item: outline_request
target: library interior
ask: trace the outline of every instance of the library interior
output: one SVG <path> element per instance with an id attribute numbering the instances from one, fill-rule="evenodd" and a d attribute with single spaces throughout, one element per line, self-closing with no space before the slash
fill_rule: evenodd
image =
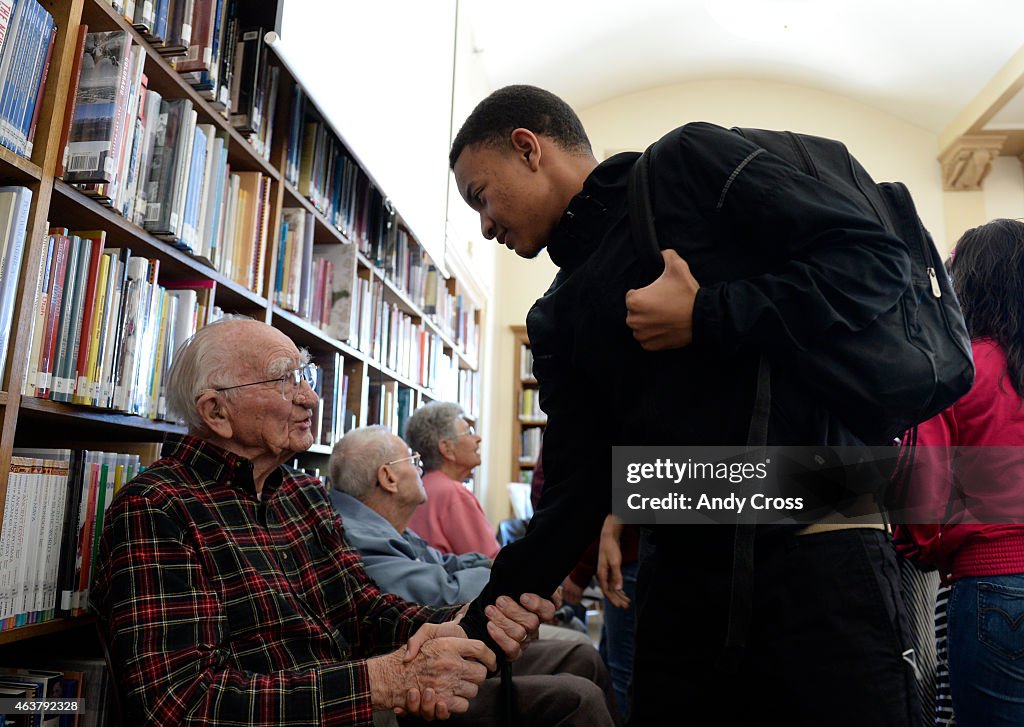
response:
<path id="1" fill-rule="evenodd" d="M 501 248 L 463 200 L 447 159 L 452 140 L 477 103 L 503 85 L 526 83 L 557 93 L 577 111 L 599 162 L 624 151 L 640 151 L 687 121 L 793 131 L 841 140 L 875 180 L 900 180 L 909 187 L 921 219 L 944 258 L 964 232 L 997 218 L 1024 218 L 1024 10 L 1008 0 L 985 1 L 976 11 L 843 0 L 830 18 L 797 0 L 690 0 L 680 3 L 491 2 L 484 0 L 350 2 L 300 0 L 0 0 L 0 716 L 13 699 L 81 698 L 89 710 L 60 717 L 59 725 L 127 725 L 90 591 L 99 570 L 104 517 L 123 486 L 161 457 L 164 440 L 190 431 L 169 404 L 168 383 L 178 349 L 204 326 L 240 315 L 266 324 L 309 354 L 315 373 L 295 368 L 295 386 L 311 385 L 318 399 L 308 427 L 313 443 L 285 464 L 332 487 L 329 461 L 336 443 L 352 430 L 376 425 L 410 442 L 409 421 L 429 403 L 451 402 L 456 436 L 472 440 L 468 454 L 423 424 L 433 454 L 410 450 L 409 461 L 448 474 L 472 516 L 490 530 L 481 551 L 520 539 L 537 504 L 532 495 L 546 424 L 526 315 L 559 273 L 546 251 L 529 261 Z M 583 571 L 574 607 L 558 609 L 560 627 L 597 646 L 611 606 L 592 571 Z M 514 15 L 532 16 L 537 28 L 513 30 Z M 0 724 L 58 724 L 53 717 L 21 723 L 9 714 Z M 595 386 L 594 401 L 613 397 Z"/>

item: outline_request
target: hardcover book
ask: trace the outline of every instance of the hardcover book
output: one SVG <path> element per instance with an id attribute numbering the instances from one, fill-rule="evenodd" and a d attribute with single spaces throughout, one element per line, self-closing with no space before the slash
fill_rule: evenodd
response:
<path id="1" fill-rule="evenodd" d="M 351 332 L 353 292 L 356 284 L 356 260 L 355 247 L 350 244 L 333 244 L 316 245 L 314 252 L 314 258 L 326 261 L 331 263 L 331 274 L 325 285 L 326 300 L 329 304 L 324 322 L 321 327 L 325 334 L 340 341 L 348 340 Z"/>
<path id="2" fill-rule="evenodd" d="M 65 177 L 67 182 L 111 182 L 118 166 L 121 140 L 126 120 L 118 117 L 117 109 L 123 105 L 129 82 L 131 39 L 126 31 L 88 33 L 82 60 L 75 110 L 69 138 Z"/>

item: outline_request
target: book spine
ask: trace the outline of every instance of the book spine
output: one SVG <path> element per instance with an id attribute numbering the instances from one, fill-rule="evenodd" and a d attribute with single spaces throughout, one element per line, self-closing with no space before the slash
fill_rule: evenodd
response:
<path id="1" fill-rule="evenodd" d="M 98 369 L 103 341 L 103 326 L 108 312 L 105 306 L 109 304 L 108 291 L 110 287 L 109 283 L 111 256 L 106 254 L 100 254 L 99 272 L 92 318 L 88 327 L 89 351 L 84 370 L 80 372 L 74 402 L 86 405 L 95 405 L 97 399 L 96 388 L 98 380 Z M 83 329 L 83 338 L 86 334 L 86 329 Z"/>
<path id="2" fill-rule="evenodd" d="M 87 403 L 84 390 L 86 383 L 88 362 L 92 345 L 92 322 L 96 303 L 102 250 L 105 232 L 77 232 L 82 241 L 83 248 L 89 247 L 88 257 L 89 259 L 86 277 L 83 283 L 84 294 L 81 301 L 80 318 L 75 324 L 77 342 L 74 350 L 77 354 L 69 364 L 67 372 L 70 401 L 77 403 Z"/>
<path id="3" fill-rule="evenodd" d="M 16 192 L 11 226 L 6 232 L 8 238 L 5 242 L 6 251 L 4 255 L 2 273 L 0 277 L 0 381 L 3 381 L 11 332 L 14 306 L 17 293 L 32 196 L 31 190 L 19 187 Z"/>
<path id="4" fill-rule="evenodd" d="M 90 451 L 87 455 L 84 475 L 85 479 L 79 511 L 78 534 L 78 544 L 76 562 L 75 592 L 72 598 L 72 615 L 77 616 L 83 615 L 87 606 L 88 587 L 92 557 L 92 533 L 95 522 L 97 501 L 98 503 L 100 469 L 99 460 L 101 453 Z"/>
<path id="5" fill-rule="evenodd" d="M 104 335 L 105 341 L 102 367 L 99 378 L 99 399 L 97 406 L 110 409 L 113 405 L 114 381 L 118 368 L 120 339 L 123 334 L 123 306 L 126 278 L 126 262 L 130 255 L 130 251 L 123 250 L 114 254 L 111 264 L 112 271 L 110 316 L 108 316 L 106 330 Z"/>
<path id="6" fill-rule="evenodd" d="M 51 388 L 57 336 L 59 328 L 59 322 L 63 306 L 63 297 L 68 256 L 70 251 L 70 239 L 64 234 L 55 234 L 55 261 L 53 265 L 52 284 L 49 299 L 46 324 L 42 339 L 35 393 L 35 397 L 48 398 Z"/>
<path id="7" fill-rule="evenodd" d="M 31 45 L 37 6 L 28 2 L 18 5 L 19 19 L 12 29 L 11 41 L 7 46 L 0 64 L 0 76 L 3 80 L 3 88 L 0 94 L 0 144 L 20 154 L 24 151 L 19 145 L 15 130 L 20 108 L 24 106 L 25 77 L 29 66 L 33 64 L 35 55 L 32 50 Z"/>
<path id="8" fill-rule="evenodd" d="M 1 54 L 7 35 L 7 31 L 10 24 L 13 7 L 13 0 L 0 0 L 0 52 Z"/>
<path id="9" fill-rule="evenodd" d="M 71 305 L 64 307 L 68 314 L 68 323 L 66 327 L 62 324 L 61 356 L 55 368 L 58 378 L 51 396 L 54 401 L 70 402 L 77 382 L 77 369 L 83 313 L 87 293 L 90 286 L 91 263 L 93 245 L 91 240 L 74 235 L 72 239 L 78 241 L 78 255 L 72 296 L 68 300 Z"/>
<path id="10" fill-rule="evenodd" d="M 52 17 L 47 14 L 49 22 L 49 35 L 46 46 L 46 50 L 31 116 L 26 135 L 26 156 L 31 158 L 34 146 L 34 140 L 44 96 L 52 54 L 56 36 L 57 28 L 53 22 Z"/>

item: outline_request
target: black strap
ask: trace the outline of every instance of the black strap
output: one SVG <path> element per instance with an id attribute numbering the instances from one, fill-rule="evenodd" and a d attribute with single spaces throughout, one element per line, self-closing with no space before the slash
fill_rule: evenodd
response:
<path id="1" fill-rule="evenodd" d="M 499 707 L 501 723 L 501 727 L 518 727 L 519 722 L 515 707 L 515 686 L 512 680 L 511 663 L 506 659 L 502 659 L 500 666 L 500 690 Z"/>
<path id="2" fill-rule="evenodd" d="M 644 271 L 652 281 L 661 275 L 664 269 L 664 265 L 654 223 L 655 218 L 652 206 L 649 185 L 650 151 L 646 150 L 637 160 L 630 173 L 627 189 L 627 201 L 633 241 L 637 247 L 639 260 L 644 267 Z"/>
<path id="3" fill-rule="evenodd" d="M 756 522 L 737 524 L 734 538 L 732 578 L 727 629 L 724 648 L 719 667 L 728 673 L 738 673 L 752 617 L 754 582 Z M 748 432 L 747 447 L 765 449 L 767 442 L 771 403 L 770 378 L 770 365 L 766 356 L 762 355 L 759 363 L 754 407 Z M 762 450 L 761 460 L 765 456 Z"/>
<path id="4" fill-rule="evenodd" d="M 737 524 L 733 550 L 733 567 L 727 631 L 719 668 L 731 673 L 738 671 L 750 626 L 753 600 L 756 523 Z M 641 263 L 652 280 L 658 277 L 664 269 L 660 245 L 657 238 L 649 184 L 650 166 L 649 148 L 635 162 L 628 181 L 627 202 L 633 240 Z M 759 363 L 755 399 L 746 446 L 765 448 L 768 440 L 768 425 L 771 407 L 770 366 L 766 357 L 762 355 Z"/>

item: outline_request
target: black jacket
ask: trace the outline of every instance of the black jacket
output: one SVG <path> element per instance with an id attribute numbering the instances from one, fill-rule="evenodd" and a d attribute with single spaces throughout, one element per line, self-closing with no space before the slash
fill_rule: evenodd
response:
<path id="1" fill-rule="evenodd" d="M 618 445 L 742 445 L 747 442 L 758 362 L 763 351 L 771 362 L 772 402 L 768 441 L 779 445 L 860 444 L 846 428 L 806 392 L 785 366 L 785 359 L 839 327 L 859 330 L 896 302 L 909 280 L 910 266 L 905 244 L 862 215 L 843 196 L 735 133 L 707 123 L 691 123 L 666 135 L 652 147 L 650 183 L 659 242 L 680 252 L 701 286 L 694 307 L 694 343 L 683 349 L 655 353 L 643 352 L 626 325 L 625 292 L 651 283 L 632 238 L 626 207 L 627 180 L 638 153 L 618 154 L 595 168 L 567 209 L 547 248 L 560 270 L 552 286 L 532 308 L 527 320 L 542 408 L 549 415 L 543 450 L 546 482 L 540 505 L 524 538 L 504 548 L 494 564 L 490 582 L 468 615 L 471 628 L 481 617 L 480 608 L 502 594 L 551 593 L 576 562 L 610 510 L 611 447 Z M 729 528 L 676 528 L 679 536 L 729 545 Z"/>

